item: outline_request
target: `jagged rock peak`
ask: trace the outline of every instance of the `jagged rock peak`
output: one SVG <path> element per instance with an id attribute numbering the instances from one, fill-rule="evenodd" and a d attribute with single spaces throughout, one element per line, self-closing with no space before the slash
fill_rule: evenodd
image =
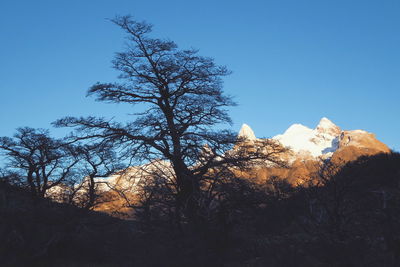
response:
<path id="1" fill-rule="evenodd" d="M 319 129 L 323 129 L 340 128 L 335 124 L 329 119 L 325 117 L 323 117 L 319 122 L 316 128 L 317 130 Z"/>
<path id="2" fill-rule="evenodd" d="M 315 129 L 319 132 L 321 133 L 325 133 L 333 135 L 339 135 L 341 131 L 341 129 L 330 120 L 328 118 L 324 117 L 319 121 L 319 123 Z"/>
<path id="3" fill-rule="evenodd" d="M 332 121 L 325 117 L 321 118 L 317 127 L 321 127 L 325 128 L 329 127 L 329 128 L 333 126 L 334 127 L 336 126 Z"/>
<path id="4" fill-rule="evenodd" d="M 247 124 L 243 124 L 239 132 L 238 137 L 238 138 L 242 138 L 248 140 L 253 141 L 257 139 L 255 135 L 253 130 Z"/>

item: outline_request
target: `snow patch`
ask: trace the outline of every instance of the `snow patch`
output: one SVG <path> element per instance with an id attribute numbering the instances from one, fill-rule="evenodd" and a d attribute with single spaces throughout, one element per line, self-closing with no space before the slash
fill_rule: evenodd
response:
<path id="1" fill-rule="evenodd" d="M 338 148 L 338 139 L 340 132 L 340 128 L 333 123 L 328 119 L 324 117 L 320 121 L 318 125 L 315 129 L 311 129 L 303 125 L 299 124 L 294 124 L 287 129 L 284 134 L 278 135 L 272 138 L 278 141 L 283 145 L 291 148 L 295 152 L 301 154 L 305 154 L 310 153 L 314 157 L 327 156 L 333 152 Z"/>

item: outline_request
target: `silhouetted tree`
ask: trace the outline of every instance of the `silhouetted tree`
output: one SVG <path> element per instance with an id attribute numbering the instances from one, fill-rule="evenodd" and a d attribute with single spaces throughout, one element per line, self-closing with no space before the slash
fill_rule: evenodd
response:
<path id="1" fill-rule="evenodd" d="M 113 64 L 114 68 L 120 72 L 121 83 L 97 83 L 89 89 L 88 94 L 94 96 L 100 101 L 115 103 L 127 103 L 142 108 L 133 121 L 123 124 L 101 118 L 90 117 L 84 118 L 67 117 L 56 122 L 57 126 L 75 127 L 79 132 L 79 138 L 100 138 L 125 146 L 132 156 L 142 160 L 163 159 L 171 162 L 174 172 L 176 187 L 176 203 L 178 212 L 183 211 L 188 218 L 196 218 L 198 211 L 202 185 L 205 175 L 210 173 L 210 170 L 219 166 L 233 165 L 253 159 L 262 157 L 266 160 L 274 160 L 279 148 L 273 144 L 263 156 L 255 151 L 244 154 L 225 153 L 237 141 L 235 133 L 225 130 L 217 130 L 220 124 L 231 123 L 226 108 L 235 104 L 231 98 L 223 94 L 221 78 L 229 74 L 226 67 L 216 65 L 213 59 L 199 55 L 196 49 L 180 50 L 174 42 L 150 37 L 152 26 L 144 22 L 138 22 L 127 16 L 115 18 L 111 21 L 127 32 L 127 42 L 125 51 L 116 54 Z"/>
<path id="2" fill-rule="evenodd" d="M 19 179 L 23 181 L 23 184 L 27 185 L 33 196 L 44 197 L 49 189 L 53 188 L 73 177 L 73 168 L 79 160 L 76 156 L 73 147 L 64 143 L 60 140 L 50 137 L 48 131 L 43 129 L 35 129 L 26 127 L 24 128 L 18 128 L 16 133 L 13 138 L 7 137 L 0 137 L 0 149 L 3 153 L 7 161 L 6 165 L 7 169 L 14 179 Z"/>

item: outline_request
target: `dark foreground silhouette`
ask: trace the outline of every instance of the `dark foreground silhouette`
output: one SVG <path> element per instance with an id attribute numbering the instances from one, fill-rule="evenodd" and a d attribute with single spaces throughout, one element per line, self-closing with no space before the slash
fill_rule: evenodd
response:
<path id="1" fill-rule="evenodd" d="M 248 180 L 236 179 L 226 184 L 222 208 L 208 220 L 195 225 L 175 225 L 161 215 L 131 220 L 120 220 L 107 215 L 45 200 L 33 199 L 31 193 L 1 181 L 0 189 L 0 266 L 7 266 L 400 266 L 400 154 L 393 153 L 360 158 L 356 161 L 349 163 L 339 170 L 328 166 L 313 178 L 309 185 L 294 188 L 284 181 L 273 177 L 264 184 L 254 184 Z"/>

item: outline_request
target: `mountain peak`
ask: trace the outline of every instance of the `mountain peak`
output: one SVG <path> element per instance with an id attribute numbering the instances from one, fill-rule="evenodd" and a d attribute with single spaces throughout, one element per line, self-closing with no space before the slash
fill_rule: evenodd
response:
<path id="1" fill-rule="evenodd" d="M 332 121 L 325 117 L 324 117 L 320 119 L 319 123 L 317 127 L 319 126 L 320 127 L 326 128 L 329 127 L 336 126 Z"/>
<path id="2" fill-rule="evenodd" d="M 300 133 L 307 132 L 311 131 L 311 129 L 301 124 L 296 123 L 294 124 L 293 124 L 286 130 L 284 134 L 292 134 L 292 135 Z"/>
<path id="3" fill-rule="evenodd" d="M 328 133 L 326 134 L 336 135 L 340 134 L 341 130 L 338 126 L 333 123 L 332 121 L 325 117 L 323 117 L 319 122 L 318 126 L 317 124 L 316 130 L 321 133 Z"/>
<path id="4" fill-rule="evenodd" d="M 243 124 L 239 132 L 238 137 L 241 138 L 243 138 L 252 141 L 256 140 L 256 137 L 253 130 L 247 124 Z"/>

